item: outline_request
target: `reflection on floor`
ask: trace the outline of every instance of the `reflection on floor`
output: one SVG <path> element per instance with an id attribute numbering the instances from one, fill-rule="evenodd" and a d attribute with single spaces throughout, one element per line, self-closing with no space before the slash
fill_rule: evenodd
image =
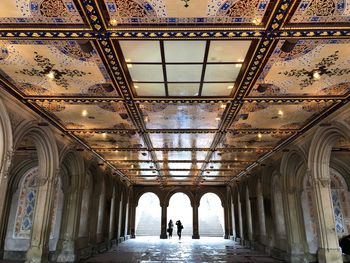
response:
<path id="1" fill-rule="evenodd" d="M 185 237 L 180 241 L 176 238 L 166 240 L 162 240 L 157 237 L 138 237 L 135 239 L 129 240 L 114 247 L 109 251 L 82 262 L 98 263 L 131 262 L 201 262 L 224 262 L 247 263 L 257 263 L 261 262 L 268 263 L 272 263 L 283 262 L 271 258 L 261 253 L 247 249 L 237 245 L 232 241 L 221 238 L 202 238 L 199 240 L 194 240 L 189 237 Z"/>

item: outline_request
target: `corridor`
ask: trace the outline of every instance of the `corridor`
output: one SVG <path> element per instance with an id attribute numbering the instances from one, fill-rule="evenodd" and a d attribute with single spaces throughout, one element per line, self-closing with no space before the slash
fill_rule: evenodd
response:
<path id="1" fill-rule="evenodd" d="M 176 238 L 165 240 L 158 237 L 137 237 L 139 238 L 129 240 L 114 247 L 109 251 L 81 262 L 99 263 L 124 262 L 122 263 L 133 262 L 198 262 L 202 263 L 207 262 L 221 262 L 250 263 L 262 262 L 271 263 L 284 261 L 276 260 L 261 253 L 236 245 L 233 241 L 220 238 L 202 238 L 198 240 L 194 240 L 189 237 L 185 237 L 180 241 Z"/>

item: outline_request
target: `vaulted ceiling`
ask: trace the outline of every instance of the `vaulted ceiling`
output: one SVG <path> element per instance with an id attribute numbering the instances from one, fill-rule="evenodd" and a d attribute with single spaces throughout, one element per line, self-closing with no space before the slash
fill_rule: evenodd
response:
<path id="1" fill-rule="evenodd" d="M 296 138 L 322 118 L 348 102 L 350 87 L 350 2 L 342 0 L 149 0 L 0 0 L 0 86 L 81 145 L 78 150 L 92 151 L 104 163 L 134 184 L 149 185 L 222 185 L 244 174 Z"/>

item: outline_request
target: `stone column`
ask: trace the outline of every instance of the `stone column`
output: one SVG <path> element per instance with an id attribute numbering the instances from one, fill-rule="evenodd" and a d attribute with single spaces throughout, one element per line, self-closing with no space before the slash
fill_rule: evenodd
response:
<path id="1" fill-rule="evenodd" d="M 224 239 L 229 239 L 229 218 L 230 214 L 229 210 L 228 205 L 226 205 L 222 208 L 224 209 Z"/>
<path id="2" fill-rule="evenodd" d="M 198 239 L 200 238 L 199 231 L 199 226 L 198 211 L 199 203 L 196 203 L 192 205 L 193 213 L 193 232 L 192 239 Z"/>
<path id="3" fill-rule="evenodd" d="M 116 214 L 115 216 L 116 193 L 116 189 L 117 188 L 113 187 L 113 192 L 111 201 L 110 214 L 109 224 L 108 239 L 110 243 L 114 238 L 115 226 L 115 222 Z"/>
<path id="4" fill-rule="evenodd" d="M 44 176 L 38 176 L 36 184 L 38 188 L 36 199 L 35 209 L 33 217 L 33 224 L 31 234 L 30 246 L 27 252 L 26 257 L 26 263 L 39 263 L 48 261 L 49 251 L 49 240 L 51 227 L 52 211 L 53 198 L 54 194 L 54 190 L 57 185 L 58 175 L 57 170 L 52 179 Z"/>
<path id="5" fill-rule="evenodd" d="M 130 210 L 129 222 L 130 236 L 131 238 L 135 238 L 135 219 L 136 211 L 136 207 L 133 201 L 130 205 L 130 207 L 129 212 Z"/>
<path id="6" fill-rule="evenodd" d="M 341 253 L 338 242 L 338 238 L 336 232 L 335 227 L 333 206 L 331 196 L 330 182 L 330 178 L 320 178 L 314 177 L 313 182 L 313 187 L 314 201 L 316 205 L 316 210 L 318 222 L 318 228 L 319 248 L 317 254 L 318 258 L 318 262 L 323 263 L 329 263 L 327 262 L 338 263 L 343 262 Z"/>
<path id="7" fill-rule="evenodd" d="M 248 237 L 249 241 L 252 241 L 253 239 L 252 224 L 251 207 L 250 199 L 248 189 L 246 189 L 246 207 L 247 219 L 248 233 Z"/>
<path id="8" fill-rule="evenodd" d="M 161 230 L 160 239 L 167 239 L 167 231 L 166 233 L 167 227 L 167 204 L 163 203 L 161 205 Z"/>
<path id="9" fill-rule="evenodd" d="M 122 230 L 123 213 L 123 202 L 124 196 L 122 192 L 121 194 L 119 203 L 118 216 L 118 234 L 117 239 L 119 244 L 122 240 L 123 235 Z"/>
<path id="10" fill-rule="evenodd" d="M 241 240 L 241 243 L 244 239 L 243 227 L 242 212 L 240 198 L 239 192 L 238 194 L 238 208 L 237 206 L 238 211 L 239 231 L 239 236 Z"/>
<path id="11" fill-rule="evenodd" d="M 235 214 L 235 207 L 233 201 L 231 204 L 231 212 L 232 228 L 232 237 L 230 238 L 233 238 L 234 241 L 236 237 L 236 229 Z"/>
<path id="12" fill-rule="evenodd" d="M 264 244 L 266 239 L 266 227 L 265 218 L 264 203 L 262 193 L 259 192 L 257 198 L 257 204 L 258 214 L 259 226 L 260 242 Z"/>

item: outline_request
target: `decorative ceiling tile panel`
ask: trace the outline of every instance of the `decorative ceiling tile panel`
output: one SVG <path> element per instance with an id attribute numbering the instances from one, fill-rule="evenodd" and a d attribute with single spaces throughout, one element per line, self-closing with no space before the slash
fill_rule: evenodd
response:
<path id="1" fill-rule="evenodd" d="M 197 162 L 196 160 L 192 162 L 170 162 L 172 161 L 166 162 L 161 162 L 159 163 L 160 169 L 183 169 L 185 170 L 196 169 L 194 170 L 199 169 L 201 168 L 203 163 L 201 162 Z"/>
<path id="2" fill-rule="evenodd" d="M 133 81 L 138 81 L 142 82 L 149 81 L 164 81 L 162 67 L 161 65 L 146 65 L 132 64 L 128 64 L 128 68 Z"/>
<path id="3" fill-rule="evenodd" d="M 194 96 L 198 96 L 199 92 L 199 83 L 183 83 L 185 84 L 179 83 L 175 83 L 173 84 L 169 83 L 168 85 L 169 95 L 172 96 L 190 96 L 188 97 Z"/>
<path id="4" fill-rule="evenodd" d="M 92 42 L 86 41 L 0 41 L 0 74 L 17 87 L 22 92 L 27 96 L 34 95 L 57 96 L 61 95 L 102 96 L 118 96 L 112 84 L 112 82 Z"/>
<path id="5" fill-rule="evenodd" d="M 215 133 L 202 133 L 198 134 L 192 133 L 151 133 L 150 136 L 151 141 L 154 148 L 209 148 L 214 140 Z"/>
<path id="6" fill-rule="evenodd" d="M 87 142 L 90 147 L 95 148 L 144 148 L 145 144 L 139 134 L 134 131 L 127 131 L 129 132 L 117 133 L 77 133 L 77 136 Z"/>
<path id="7" fill-rule="evenodd" d="M 252 162 L 257 160 L 261 155 L 261 153 L 249 152 L 235 152 L 219 151 L 215 151 L 212 156 L 211 160 L 209 161 L 219 161 L 246 162 Z"/>
<path id="8" fill-rule="evenodd" d="M 268 7 L 270 0 L 197 0 L 185 1 L 163 0 L 141 0 L 137 1 L 129 0 L 104 0 L 109 17 L 111 25 L 115 26 L 119 24 L 233 24 L 255 24 L 260 23 L 264 19 L 264 15 Z"/>
<path id="9" fill-rule="evenodd" d="M 350 88 L 350 63 L 348 58 L 350 57 L 349 40 L 300 40 L 295 44 L 284 41 L 280 41 L 261 74 L 256 84 L 250 94 L 250 96 L 320 96 L 343 95 L 349 92 Z M 291 52 L 283 52 L 285 46 L 294 46 Z"/>
<path id="10" fill-rule="evenodd" d="M 45 102 L 43 103 L 38 103 L 38 105 L 55 116 L 65 127 L 67 129 L 133 129 L 135 128 L 123 104 L 119 103 L 102 102 L 98 103 L 73 103 L 61 102 L 57 103 Z"/>
<path id="11" fill-rule="evenodd" d="M 206 43 L 205 41 L 164 41 L 165 62 L 167 63 L 174 62 L 198 62 L 203 63 Z"/>
<path id="12" fill-rule="evenodd" d="M 167 160 L 172 161 L 176 160 L 183 161 L 204 161 L 208 153 L 207 151 L 155 151 L 156 156 L 158 161 L 159 160 Z"/>
<path id="13" fill-rule="evenodd" d="M 204 80 L 207 81 L 224 81 L 231 82 L 235 81 L 239 73 L 241 68 L 239 64 L 237 65 L 230 64 L 227 64 L 223 65 L 207 65 L 205 73 L 205 77 Z"/>
<path id="14" fill-rule="evenodd" d="M 320 102 L 312 101 L 310 102 L 304 102 L 296 104 L 286 103 L 282 104 L 254 103 L 244 103 L 235 120 L 231 127 L 234 129 L 299 129 L 303 126 L 305 122 L 333 104 L 332 102 L 318 101 Z"/>
<path id="15" fill-rule="evenodd" d="M 251 41 L 229 41 L 225 40 L 227 41 L 211 41 L 210 43 L 210 47 L 208 57 L 208 62 L 243 62 L 246 56 L 251 43 Z"/>
<path id="16" fill-rule="evenodd" d="M 133 169 L 140 169 L 145 170 L 150 169 L 154 169 L 155 167 L 154 163 L 150 162 L 129 162 L 122 160 L 120 161 L 111 161 L 112 164 L 118 169 L 130 170 Z"/>
<path id="17" fill-rule="evenodd" d="M 141 103 L 140 105 L 147 129 L 213 129 L 218 128 L 218 124 L 224 109 L 220 107 L 220 103 L 202 104 L 193 105 L 185 104 L 163 104 Z"/>
<path id="18" fill-rule="evenodd" d="M 229 96 L 231 93 L 234 87 L 234 84 L 232 83 L 204 83 L 203 85 L 202 92 L 202 96 Z"/>
<path id="19" fill-rule="evenodd" d="M 290 21 L 291 24 L 300 23 L 341 23 L 350 21 L 350 5 L 348 1 L 340 0 L 301 0 L 295 12 Z"/>
<path id="20" fill-rule="evenodd" d="M 161 62 L 161 57 L 160 50 L 159 41 L 119 41 L 124 58 L 126 62 Z"/>
<path id="21" fill-rule="evenodd" d="M 165 96 L 165 88 L 164 84 L 154 83 L 135 83 L 134 86 L 136 93 L 137 96 Z"/>
<path id="22" fill-rule="evenodd" d="M 277 133 L 261 134 L 263 133 L 249 134 L 240 134 L 226 133 L 223 142 L 217 147 L 222 148 L 246 148 L 244 147 L 253 148 L 272 148 L 278 145 L 278 143 L 290 136 L 292 134 L 281 133 L 275 132 Z"/>
<path id="23" fill-rule="evenodd" d="M 167 80 L 170 82 L 185 82 L 189 81 L 200 82 L 201 78 L 202 70 L 203 66 L 201 65 L 166 65 L 167 75 Z"/>
<path id="24" fill-rule="evenodd" d="M 54 25 L 61 24 L 83 24 L 83 20 L 79 13 L 75 4 L 73 0 L 15 0 L 0 0 L 0 24 L 23 24 L 27 23 L 34 24 L 50 24 Z"/>
<path id="25" fill-rule="evenodd" d="M 151 159 L 149 152 L 145 151 L 122 151 L 118 150 L 120 151 L 109 152 L 105 152 L 101 153 L 104 157 L 106 159 L 110 161 L 127 161 L 125 162 L 132 161 L 150 161 Z"/>

